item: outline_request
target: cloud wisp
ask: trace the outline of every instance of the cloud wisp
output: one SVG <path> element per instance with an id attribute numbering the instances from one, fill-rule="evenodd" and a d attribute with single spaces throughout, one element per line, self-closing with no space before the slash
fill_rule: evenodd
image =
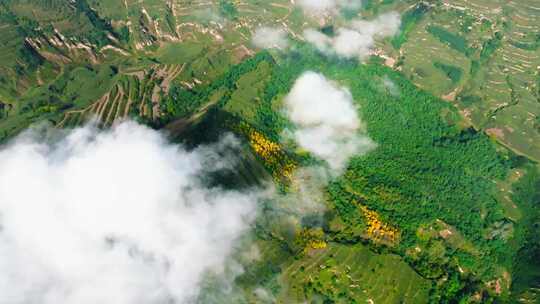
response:
<path id="1" fill-rule="evenodd" d="M 197 297 L 200 283 L 207 272 L 219 274 L 223 269 L 237 239 L 245 233 L 254 219 L 258 192 L 243 193 L 204 186 L 199 176 L 206 172 L 205 165 L 217 153 L 216 149 L 234 146 L 236 141 L 228 136 L 218 144 L 189 151 L 169 143 L 157 132 L 131 122 L 125 122 L 107 131 L 99 131 L 91 127 L 80 128 L 66 133 L 51 141 L 28 132 L 0 150 L 0 303 L 86 304 L 101 303 L 131 304 L 136 303 L 189 303 Z"/>
<path id="2" fill-rule="evenodd" d="M 372 21 L 364 20 L 356 20 L 352 21 L 344 27 L 341 27 L 336 30 L 335 35 L 330 36 L 312 28 L 306 29 L 303 34 L 305 40 L 313 45 L 322 52 L 329 55 L 335 55 L 346 58 L 358 58 L 361 60 L 365 59 L 372 51 L 375 45 L 376 38 L 382 38 L 392 36 L 398 32 L 401 22 L 399 14 L 395 12 L 391 12 L 381 15 Z"/>
<path id="3" fill-rule="evenodd" d="M 304 11 L 310 14 L 318 15 L 325 14 L 338 14 L 341 9 L 358 9 L 362 7 L 362 0 L 298 0 L 297 3 Z"/>
<path id="4" fill-rule="evenodd" d="M 285 106 L 289 119 L 298 127 L 293 132 L 294 137 L 299 146 L 325 161 L 333 171 L 339 173 L 346 165 L 349 159 L 354 155 L 366 153 L 375 148 L 376 144 L 363 132 L 363 125 L 359 117 L 351 94 L 348 89 L 339 86 L 325 78 L 322 74 L 307 71 L 297 79 L 290 92 L 285 99 Z"/>
<path id="5" fill-rule="evenodd" d="M 286 49 L 289 45 L 287 33 L 284 29 L 271 27 L 261 27 L 256 29 L 253 35 L 252 40 L 253 45 L 259 48 L 266 49 L 275 48 L 282 49 Z"/>

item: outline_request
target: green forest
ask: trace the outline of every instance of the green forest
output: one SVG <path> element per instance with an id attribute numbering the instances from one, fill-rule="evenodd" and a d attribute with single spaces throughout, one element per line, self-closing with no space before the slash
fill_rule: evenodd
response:
<path id="1" fill-rule="evenodd" d="M 221 126 L 245 137 L 234 125 L 244 122 L 278 143 L 281 133 L 291 125 L 279 110 L 282 100 L 300 74 L 308 70 L 319 72 L 349 88 L 357 104 L 360 115 L 367 126 L 367 132 L 378 144 L 378 148 L 366 155 L 353 158 L 343 175 L 331 181 L 325 190 L 327 209 L 323 220 L 307 221 L 303 224 L 306 229 L 322 229 L 325 242 L 345 245 L 362 244 L 379 253 L 391 253 L 399 255 L 423 278 L 431 282 L 429 302 L 454 303 L 476 297 L 488 302 L 496 298 L 510 298 L 507 288 L 501 296 L 482 285 L 505 276 L 505 272 L 528 272 L 528 280 L 534 280 L 538 277 L 523 266 L 535 263 L 529 259 L 515 259 L 526 254 L 521 250 L 526 244 L 539 243 L 531 228 L 538 220 L 533 206 L 538 203 L 538 182 L 534 167 L 518 156 L 501 148 L 487 136 L 466 125 L 451 104 L 417 88 L 400 74 L 386 67 L 376 64 L 363 65 L 352 61 L 326 57 L 306 45 L 297 45 L 297 51 L 289 54 L 271 54 L 264 52 L 232 69 L 216 82 L 201 91 L 188 93 L 195 103 L 201 103 L 217 89 L 226 88 L 228 93 L 239 87 L 239 75 L 253 70 L 264 61 L 272 67 L 258 105 L 254 121 L 248 121 L 234 113 L 235 103 L 230 104 L 230 93 L 225 94 L 214 109 L 214 116 L 223 117 Z M 521 170 L 528 177 L 514 187 L 515 201 L 530 205 L 531 212 L 526 220 L 515 221 L 507 216 L 498 198 L 497 182 L 506 180 L 511 170 Z M 281 253 L 272 267 L 261 269 L 260 279 L 269 284 L 291 260 L 301 258 L 302 254 L 288 241 L 272 237 L 275 224 L 266 223 L 259 226 L 260 232 Z M 369 236 L 365 231 L 373 223 L 361 213 L 364 207 L 378 215 L 378 220 L 394 228 L 400 236 L 393 242 L 382 242 Z M 295 146 L 283 146 L 295 162 L 306 165 L 316 160 L 294 154 Z M 393 94 L 381 84 L 386 77 L 399 87 L 399 97 Z M 338 301 L 340 297 L 327 295 L 330 301 Z M 445 71 L 455 73 L 450 68 L 444 67 Z"/>

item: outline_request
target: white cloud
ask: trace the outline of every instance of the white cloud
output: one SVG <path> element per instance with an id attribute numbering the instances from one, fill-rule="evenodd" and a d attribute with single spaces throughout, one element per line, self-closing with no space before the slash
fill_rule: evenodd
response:
<path id="1" fill-rule="evenodd" d="M 395 97 L 399 97 L 400 93 L 399 87 L 398 87 L 396 83 L 391 80 L 386 74 L 382 79 L 382 82 L 384 87 L 388 92 L 391 95 Z"/>
<path id="2" fill-rule="evenodd" d="M 321 32 L 311 28 L 307 28 L 309 29 L 304 30 L 303 35 L 304 39 L 308 42 L 312 44 L 318 49 L 324 53 L 328 53 L 331 52 L 332 38 L 326 35 Z"/>
<path id="3" fill-rule="evenodd" d="M 256 47 L 266 49 L 271 48 L 275 48 L 284 49 L 288 47 L 288 41 L 287 34 L 285 30 L 279 28 L 265 27 L 261 27 L 256 29 L 254 33 L 252 38 L 252 42 Z"/>
<path id="4" fill-rule="evenodd" d="M 399 13 L 395 12 L 390 12 L 380 15 L 374 20 L 355 20 L 351 22 L 351 27 L 356 30 L 363 33 L 370 34 L 374 36 L 382 37 L 391 36 L 397 33 L 399 29 L 401 23 L 401 19 Z"/>
<path id="5" fill-rule="evenodd" d="M 335 9 L 337 5 L 337 1 L 335 0 L 298 0 L 297 3 L 299 5 L 305 10 L 309 12 L 321 12 Z"/>
<path id="6" fill-rule="evenodd" d="M 267 290 L 261 287 L 259 287 L 254 290 L 254 293 L 260 303 L 268 303 L 268 304 L 277 302 L 273 295 Z"/>
<path id="7" fill-rule="evenodd" d="M 328 36 L 314 29 L 306 29 L 304 32 L 304 37 L 308 42 L 312 44 L 322 52 L 328 54 L 335 54 L 342 57 L 349 58 L 358 58 L 363 59 L 370 54 L 375 45 L 375 39 L 387 37 L 396 34 L 400 26 L 400 15 L 394 12 L 390 12 L 382 15 L 371 21 L 363 20 L 357 20 L 353 21 L 346 26 L 337 29 L 335 36 Z"/>
<path id="8" fill-rule="evenodd" d="M 368 152 L 377 146 L 370 138 L 365 135 L 361 134 L 363 127 L 358 115 L 351 93 L 347 89 L 340 87 L 326 79 L 323 75 L 313 72 L 306 72 L 297 79 L 292 89 L 285 99 L 286 110 L 290 120 L 298 127 L 294 132 L 294 136 L 299 146 L 309 151 L 327 162 L 332 170 L 339 171 L 344 168 L 351 156 Z"/>
<path id="9" fill-rule="evenodd" d="M 362 4 L 362 0 L 298 0 L 297 3 L 299 6 L 307 12 L 313 14 L 321 14 L 326 13 L 331 14 L 335 14 L 339 13 L 340 9 L 357 9 L 361 8 Z"/>
<path id="10" fill-rule="evenodd" d="M 262 257 L 261 258 L 261 253 L 258 246 L 256 244 L 252 244 L 243 252 L 242 252 L 241 256 L 244 261 L 250 263 L 256 261 L 260 261 Z"/>
<path id="11" fill-rule="evenodd" d="M 341 8 L 350 9 L 359 9 L 362 7 L 363 3 L 363 1 L 361 0 L 339 0 L 338 3 Z"/>
<path id="12" fill-rule="evenodd" d="M 341 28 L 337 30 L 337 34 L 332 43 L 332 47 L 338 55 L 348 58 L 363 57 L 367 55 L 371 49 L 374 44 L 374 39 L 372 35 L 357 31 L 345 28 Z"/>
<path id="13" fill-rule="evenodd" d="M 86 304 L 103 303 L 127 304 L 170 303 L 185 303 L 197 296 L 199 284 L 207 271 L 221 273 L 236 241 L 248 228 L 254 216 L 257 194 L 228 191 L 216 188 L 210 189 L 201 184 L 199 176 L 217 148 L 234 146 L 235 140 L 228 137 L 219 144 L 190 151 L 168 143 L 159 133 L 131 122 L 126 122 L 108 131 L 98 131 L 91 127 L 80 128 L 61 136 L 52 143 L 31 131 L 0 151 L 0 303 Z"/>

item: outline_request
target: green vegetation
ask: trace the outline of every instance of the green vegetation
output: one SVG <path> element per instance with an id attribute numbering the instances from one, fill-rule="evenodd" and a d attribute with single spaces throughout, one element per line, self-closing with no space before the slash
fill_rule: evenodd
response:
<path id="1" fill-rule="evenodd" d="M 47 87 L 43 87 L 30 92 L 27 97 L 29 101 L 20 109 L 23 113 L 27 111 L 34 111 L 43 106 L 54 106 L 66 109 L 75 105 L 86 105 L 102 96 L 110 87 L 112 78 L 116 75 L 117 71 L 114 67 L 108 66 L 101 66 L 96 69 L 85 67 L 78 67 L 68 70 Z"/>
<path id="2" fill-rule="evenodd" d="M 378 14 L 380 10 L 386 6 L 390 6 L 396 2 L 396 0 L 364 0 L 366 1 L 362 1 L 362 9 L 365 11 L 369 11 L 374 15 Z"/>
<path id="3" fill-rule="evenodd" d="M 464 54 L 464 55 L 469 56 L 474 52 L 474 49 L 470 48 L 466 39 L 459 35 L 451 32 L 441 27 L 432 25 L 427 27 L 427 31 L 435 37 L 439 39 L 441 42 L 446 44 L 457 51 Z"/>
<path id="4" fill-rule="evenodd" d="M 433 63 L 435 67 L 439 69 L 450 79 L 451 79 L 452 83 L 455 84 L 459 83 L 462 77 L 463 73 L 462 69 L 458 67 L 440 62 L 436 61 Z"/>
<path id="5" fill-rule="evenodd" d="M 501 32 L 497 32 L 493 35 L 495 36 L 489 40 L 488 40 L 483 44 L 482 49 L 480 53 L 480 62 L 485 63 L 501 45 L 503 36 Z"/>
<path id="6" fill-rule="evenodd" d="M 460 96 L 459 98 L 459 101 L 466 106 L 470 106 L 476 103 L 478 103 L 482 101 L 482 100 L 479 96 L 473 95 L 468 95 L 464 96 Z"/>
<path id="7" fill-rule="evenodd" d="M 192 113 L 206 102 L 209 101 L 216 91 L 224 90 L 225 93 L 219 97 L 219 105 L 224 106 L 231 97 L 233 91 L 236 87 L 237 83 L 241 76 L 257 68 L 258 64 L 264 61 L 269 62 L 273 61 L 272 57 L 266 52 L 260 52 L 255 56 L 239 64 L 232 67 L 223 75 L 209 85 L 204 87 L 200 87 L 197 91 L 193 91 L 187 90 L 178 86 L 174 86 L 166 98 L 165 105 L 166 115 L 162 117 L 160 124 L 163 125 L 169 122 L 174 118 L 179 117 L 184 117 Z"/>
<path id="8" fill-rule="evenodd" d="M 157 60 L 162 63 L 167 64 L 176 64 L 181 63 L 188 62 L 197 58 L 204 50 L 204 45 L 197 43 L 175 43 L 171 44 L 168 44 L 164 46 L 157 51 Z"/>
<path id="9" fill-rule="evenodd" d="M 461 24 L 460 25 L 460 31 L 465 34 L 467 34 L 471 32 L 474 24 L 476 20 L 476 17 L 470 15 L 462 11 L 456 11 L 456 16 L 462 20 Z"/>
<path id="10" fill-rule="evenodd" d="M 400 32 L 392 40 L 392 46 L 396 49 L 400 49 L 403 44 L 407 41 L 407 37 L 417 24 L 429 10 L 429 6 L 424 3 L 419 3 L 411 9 L 407 11 L 402 15 L 401 20 Z"/>
<path id="11" fill-rule="evenodd" d="M 284 274 L 288 291 L 283 297 L 283 302 L 298 302 L 315 298 L 322 295 L 325 302 L 342 303 L 363 303 L 371 299 L 377 303 L 396 303 L 404 301 L 414 303 L 426 303 L 431 288 L 429 280 L 424 279 L 416 273 L 398 256 L 390 254 L 378 254 L 371 251 L 368 247 L 361 245 L 351 245 L 330 244 L 328 249 L 321 250 L 306 258 L 296 261 L 285 269 Z"/>
<path id="12" fill-rule="evenodd" d="M 540 205 L 540 174 L 537 168 L 529 165 L 525 175 L 514 184 L 512 200 L 520 203 L 520 206 L 524 212 L 525 217 L 522 222 L 518 225 L 515 244 L 519 246 L 519 251 L 513 262 L 513 276 L 515 279 L 512 286 L 513 300 L 524 298 L 533 301 L 538 299 L 538 294 L 537 290 L 540 285 L 540 266 L 538 262 L 540 258 L 540 213 L 539 209 Z"/>
<path id="13" fill-rule="evenodd" d="M 540 47 L 540 33 L 532 33 L 531 37 L 527 40 L 530 40 L 525 42 L 512 40 L 509 42 L 514 46 L 521 49 L 529 51 L 535 51 L 539 49 Z"/>
<path id="14" fill-rule="evenodd" d="M 492 38 L 483 43 L 482 48 L 480 52 L 480 56 L 479 60 L 473 60 L 471 64 L 471 69 L 470 73 L 472 77 L 476 76 L 478 71 L 482 65 L 486 64 L 492 57 L 496 50 L 501 47 L 502 43 L 503 34 L 500 32 L 496 32 Z"/>
<path id="15" fill-rule="evenodd" d="M 232 1 L 230 0 L 219 0 L 219 8 L 222 15 L 228 18 L 233 20 L 237 18 L 238 16 L 238 11 L 236 7 Z"/>
<path id="16" fill-rule="evenodd" d="M 110 23 L 97 15 L 95 11 L 91 9 L 86 0 L 77 0 L 75 3 L 77 10 L 77 14 L 84 14 L 95 28 L 95 30 L 90 32 L 90 35 L 85 36 L 85 38 L 89 39 L 91 42 L 96 44 L 101 47 L 111 42 L 110 41 L 106 34 L 116 35 Z"/>
<path id="17" fill-rule="evenodd" d="M 277 63 L 268 60 L 264 65 L 271 64 L 271 72 L 265 86 L 263 98 L 251 107 L 258 107 L 254 127 L 270 139 L 278 140 L 287 123 L 278 111 L 282 99 L 298 76 L 305 70 L 317 71 L 349 87 L 359 106 L 370 135 L 380 146 L 366 156 L 354 158 L 343 176 L 331 182 L 327 189 L 329 211 L 325 217 L 328 222 L 323 225 L 326 242 L 342 244 L 341 253 L 360 254 L 364 249 L 349 249 L 350 244 L 368 243 L 399 255 L 420 274 L 423 279 L 432 281 L 432 288 L 425 287 L 431 302 L 450 302 L 469 299 L 475 293 L 483 290 L 484 301 L 496 295 L 494 291 L 486 288 L 482 282 L 504 279 L 503 273 L 512 269 L 511 261 L 520 247 L 508 246 L 509 242 L 523 243 L 520 239 L 507 237 L 498 232 L 508 221 L 502 207 L 494 198 L 497 191 L 495 181 L 504 179 L 512 164 L 498 152 L 490 139 L 472 129 L 460 127 L 459 116 L 451 105 L 418 89 L 396 72 L 378 65 L 359 65 L 350 61 L 339 61 L 322 57 L 308 47 L 300 46 L 297 52 L 277 58 Z M 344 289 L 343 281 L 339 277 L 345 270 L 338 267 L 336 277 L 322 267 L 340 260 L 332 256 L 334 245 L 315 254 L 322 254 L 316 267 L 308 266 L 312 258 L 302 256 L 291 241 L 270 237 L 272 246 L 278 246 L 284 250 L 274 262 L 277 268 L 296 269 L 294 278 L 288 270 L 283 273 L 276 269 L 269 273 L 264 282 L 271 284 L 277 276 L 290 282 L 289 291 L 275 290 L 285 299 L 302 299 L 302 294 L 319 295 L 330 300 L 349 301 L 357 296 Z M 364 216 L 366 207 L 373 212 L 379 221 L 394 227 L 399 235 L 395 241 L 382 240 L 366 232 L 366 228 L 373 224 Z M 400 89 L 399 97 L 381 93 L 372 79 L 385 76 L 389 77 Z M 241 100 L 229 99 L 224 108 L 242 122 L 246 118 L 240 112 L 245 106 Z M 268 235 L 275 235 L 276 224 L 261 224 L 260 229 L 269 230 Z M 398 286 L 394 291 L 401 298 L 405 290 Z M 290 264 L 291 254 L 298 261 Z M 249 96 L 258 95 L 254 90 Z"/>
<path id="18" fill-rule="evenodd" d="M 526 0 L 516 4 L 491 2 L 482 0 L 455 0 L 450 6 L 438 4 L 431 6 L 428 18 L 423 18 L 415 27 L 407 42 L 402 45 L 399 52 L 398 62 L 402 71 L 419 86 L 438 96 L 443 96 L 450 101 L 455 98 L 453 92 L 458 96 L 455 100 L 456 105 L 466 112 L 471 123 L 478 129 L 487 129 L 497 133 L 496 140 L 516 151 L 536 161 L 540 160 L 539 133 L 530 119 L 540 115 L 538 104 L 535 67 L 540 64 L 540 58 L 534 48 L 536 35 L 540 30 L 539 26 L 540 14 L 529 9 L 531 2 Z M 448 77 L 432 64 L 438 61 L 459 68 L 463 71 L 458 87 Z M 475 102 L 462 96 L 476 96 Z M 512 42 L 518 42 L 527 46 L 519 47 Z M 531 123 L 524 124 L 523 120 Z M 496 10 L 498 6 L 502 11 Z"/>

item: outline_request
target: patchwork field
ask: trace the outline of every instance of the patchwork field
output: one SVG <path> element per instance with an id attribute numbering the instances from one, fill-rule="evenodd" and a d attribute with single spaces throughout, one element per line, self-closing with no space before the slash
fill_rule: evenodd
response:
<path id="1" fill-rule="evenodd" d="M 402 70 L 418 85 L 456 104 L 476 128 L 481 129 L 514 151 L 536 160 L 540 160 L 540 134 L 537 121 L 540 114 L 539 96 L 540 39 L 540 7 L 538 1 L 443 1 L 442 5 L 432 7 L 410 32 L 409 39 L 400 50 L 403 60 Z M 454 66 L 461 71 L 462 77 L 456 81 L 435 66 L 436 61 Z"/>
<path id="2" fill-rule="evenodd" d="M 303 301 L 317 298 L 317 295 L 324 294 L 327 298 L 320 301 L 328 300 L 338 303 L 366 302 L 383 303 L 427 303 L 429 291 L 431 287 L 429 281 L 422 278 L 407 265 L 399 256 L 388 254 L 376 254 L 366 247 L 361 245 L 349 246 L 329 243 L 327 248 L 310 252 L 307 257 L 288 266 L 282 273 L 283 285 L 287 287 L 282 298 L 278 302 L 286 303 Z"/>

